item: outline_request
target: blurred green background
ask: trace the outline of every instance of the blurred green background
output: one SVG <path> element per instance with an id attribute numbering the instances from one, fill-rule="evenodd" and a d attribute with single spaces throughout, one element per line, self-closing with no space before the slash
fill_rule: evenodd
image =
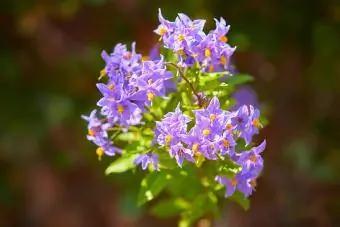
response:
<path id="1" fill-rule="evenodd" d="M 336 0 L 146 0 L 24 0 L 20 1 L 2 0 L 0 4 L 0 73 L 1 77 L 0 146 L 0 226 L 54 227 L 131 226 L 175 226 L 176 220 L 163 221 L 154 217 L 143 208 L 135 208 L 134 201 L 138 182 L 132 175 L 104 176 L 104 170 L 110 159 L 98 162 L 95 153 L 95 147 L 85 140 L 86 124 L 80 118 L 81 114 L 90 112 L 99 97 L 95 84 L 100 71 L 104 65 L 99 55 L 103 49 L 109 51 L 118 42 L 130 43 L 137 40 L 137 50 L 147 55 L 157 37 L 151 32 L 157 26 L 157 8 L 162 8 L 164 15 L 173 20 L 177 12 L 183 12 L 194 18 L 207 18 L 210 29 L 214 26 L 212 18 L 223 16 L 231 25 L 230 42 L 239 46 L 234 60 L 239 71 L 254 75 L 255 81 L 250 85 L 256 90 L 259 102 L 271 122 L 262 132 L 260 137 L 267 138 L 268 146 L 264 154 L 265 169 L 258 183 L 257 191 L 251 198 L 251 209 L 246 213 L 233 203 L 227 204 L 215 226 L 309 226 L 339 226 L 340 220 L 340 9 L 340 2 Z"/>

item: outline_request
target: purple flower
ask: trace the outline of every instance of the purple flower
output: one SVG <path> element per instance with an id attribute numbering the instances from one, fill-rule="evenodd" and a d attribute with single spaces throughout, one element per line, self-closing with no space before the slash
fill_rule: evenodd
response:
<path id="1" fill-rule="evenodd" d="M 171 157 L 175 157 L 178 165 L 180 166 L 178 167 L 182 167 L 184 159 L 188 160 L 189 161 L 194 163 L 195 161 L 193 157 L 193 152 L 190 150 L 186 148 L 181 144 L 183 143 L 178 143 L 172 146 L 171 145 L 170 151 L 170 155 Z"/>
<path id="2" fill-rule="evenodd" d="M 241 192 L 247 197 L 251 195 L 253 191 L 255 186 L 256 178 L 252 178 L 252 176 L 238 173 L 234 177 L 230 179 L 226 177 L 222 176 L 217 176 L 215 179 L 218 183 L 224 185 L 226 188 L 225 197 L 229 197 L 233 195 L 236 190 L 237 190 Z"/>
<path id="3" fill-rule="evenodd" d="M 156 122 L 155 137 L 158 144 L 162 146 L 171 146 L 176 144 L 181 141 L 181 139 L 185 136 L 187 129 L 187 124 L 190 120 L 191 119 L 180 111 L 179 104 L 176 108 L 175 112 L 168 112 L 160 122 Z"/>
<path id="4" fill-rule="evenodd" d="M 143 170 L 144 170 L 149 166 L 147 165 L 152 164 L 155 170 L 159 170 L 158 164 L 158 162 L 159 164 L 158 155 L 152 152 L 147 152 L 149 153 L 139 155 L 134 161 L 134 163 L 137 167 L 137 165 L 141 165 Z"/>
<path id="5" fill-rule="evenodd" d="M 235 151 L 236 142 L 232 134 L 232 133 L 226 131 L 226 132 L 223 133 L 223 135 L 219 141 L 219 146 L 220 154 L 224 156 L 227 155 L 230 157 L 234 155 Z"/>
<path id="6" fill-rule="evenodd" d="M 159 10 L 159 18 L 160 24 L 155 32 L 160 35 L 165 47 L 172 50 L 178 54 L 179 64 L 183 67 L 188 67 L 192 66 L 196 63 L 201 66 L 201 70 L 210 72 L 215 71 L 223 71 L 231 69 L 230 58 L 235 50 L 236 49 L 231 47 L 226 43 L 228 40 L 226 35 L 229 30 L 230 26 L 227 26 L 225 21 L 222 17 L 220 20 L 215 19 L 216 29 L 211 31 L 210 31 L 207 36 L 203 30 L 205 24 L 205 20 L 192 20 L 186 15 L 182 13 L 179 13 L 174 22 L 170 22 L 164 19 Z"/>
<path id="7" fill-rule="evenodd" d="M 104 153 L 105 154 L 109 156 L 113 156 L 118 153 L 121 153 L 121 149 L 118 148 L 113 145 L 113 142 L 108 139 L 108 136 L 107 131 L 112 125 L 109 123 L 103 123 L 106 121 L 105 119 L 101 120 L 97 118 L 97 111 L 93 110 L 90 115 L 91 116 L 81 116 L 84 120 L 88 121 L 88 132 L 87 139 L 97 145 L 98 147 L 96 151 L 97 154 L 99 159 L 100 160 Z"/>
<path id="8" fill-rule="evenodd" d="M 259 120 L 260 114 L 259 110 L 250 105 L 250 106 L 243 105 L 238 109 L 234 112 L 234 116 L 232 118 L 232 125 L 235 125 L 235 129 L 236 129 L 240 132 L 240 137 L 244 139 L 246 143 L 246 145 L 249 145 L 252 140 L 252 136 L 259 133 L 258 128 L 262 126 Z"/>
<path id="9" fill-rule="evenodd" d="M 257 174 L 262 170 L 263 166 L 263 160 L 261 156 L 261 154 L 264 150 L 266 146 L 266 141 L 264 140 L 259 146 L 255 147 L 248 151 L 244 151 L 238 154 L 238 158 L 236 162 L 238 164 L 243 167 L 242 168 L 242 173 L 252 172 Z"/>

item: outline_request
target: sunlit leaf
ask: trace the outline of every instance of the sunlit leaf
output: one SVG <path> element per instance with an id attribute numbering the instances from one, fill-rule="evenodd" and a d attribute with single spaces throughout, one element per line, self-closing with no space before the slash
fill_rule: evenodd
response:
<path id="1" fill-rule="evenodd" d="M 153 199 L 164 189 L 168 182 L 171 177 L 171 176 L 164 172 L 159 172 L 155 171 L 150 173 L 143 179 L 141 183 L 141 187 L 139 192 L 137 204 L 142 205 L 146 202 L 150 201 Z"/>
<path id="2" fill-rule="evenodd" d="M 136 157 L 136 155 L 132 155 L 128 156 L 129 155 L 124 155 L 113 162 L 109 165 L 105 171 L 105 174 L 108 175 L 114 173 L 119 173 L 127 171 L 133 168 L 134 166 L 133 162 Z"/>

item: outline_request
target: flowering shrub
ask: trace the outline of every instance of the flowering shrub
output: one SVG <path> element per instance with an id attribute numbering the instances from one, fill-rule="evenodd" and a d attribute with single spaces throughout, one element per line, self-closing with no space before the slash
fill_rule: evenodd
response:
<path id="1" fill-rule="evenodd" d="M 263 161 L 261 154 L 265 148 L 267 142 L 257 143 L 252 142 L 253 135 L 257 134 L 262 126 L 260 119 L 260 111 L 249 104 L 233 108 L 230 96 L 236 85 L 251 80 L 250 76 L 235 73 L 230 59 L 236 48 L 229 45 L 227 35 L 229 28 L 223 18 L 219 20 L 215 19 L 216 28 L 205 34 L 204 29 L 205 20 L 192 20 L 187 16 L 180 13 L 173 22 L 164 19 L 159 9 L 159 18 L 160 24 L 154 32 L 159 35 L 160 43 L 147 58 L 136 52 L 134 42 L 130 51 L 125 45 L 117 44 L 111 54 L 103 52 L 102 57 L 106 64 L 99 79 L 103 82 L 96 84 L 103 97 L 96 103 L 100 110 L 93 110 L 89 116 L 82 116 L 88 123 L 88 132 L 87 139 L 98 146 L 96 152 L 100 160 L 104 156 L 118 156 L 106 170 L 107 174 L 127 171 L 131 169 L 141 169 L 146 171 L 145 178 L 142 180 L 138 203 L 142 204 L 153 199 L 163 191 L 169 195 L 168 199 L 160 202 L 153 210 L 161 216 L 168 216 L 162 209 L 171 209 L 171 215 L 181 214 L 181 227 L 190 225 L 200 218 L 213 214 L 218 215 L 219 198 L 224 196 L 237 202 L 247 209 L 248 205 L 247 197 L 251 195 L 256 185 L 256 181 L 263 167 Z"/>

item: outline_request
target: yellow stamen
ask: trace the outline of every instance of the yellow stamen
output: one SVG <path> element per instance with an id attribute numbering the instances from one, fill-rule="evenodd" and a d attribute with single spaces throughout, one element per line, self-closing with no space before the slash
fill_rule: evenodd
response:
<path id="1" fill-rule="evenodd" d="M 163 36 L 167 33 L 167 28 L 163 26 L 162 25 L 159 29 L 159 33 L 162 37 Z"/>
<path id="2" fill-rule="evenodd" d="M 147 95 L 148 100 L 151 101 L 153 100 L 155 96 L 153 92 L 148 92 Z"/>
<path id="3" fill-rule="evenodd" d="M 185 36 L 182 34 L 180 34 L 177 38 L 179 42 L 180 40 L 180 42 L 184 40 L 185 40 Z"/>
<path id="4" fill-rule="evenodd" d="M 100 79 L 107 75 L 105 68 L 101 70 L 100 73 L 99 79 Z"/>
<path id="5" fill-rule="evenodd" d="M 260 127 L 261 124 L 260 123 L 259 119 L 254 119 L 252 122 L 252 124 L 256 127 Z"/>
<path id="6" fill-rule="evenodd" d="M 145 55 L 143 57 L 142 55 L 142 60 L 145 61 L 147 61 L 149 57 Z"/>
<path id="7" fill-rule="evenodd" d="M 234 186 L 236 186 L 238 182 L 236 178 L 235 177 L 231 179 L 231 184 Z"/>
<path id="8" fill-rule="evenodd" d="M 227 42 L 228 40 L 229 39 L 225 36 L 220 36 L 219 39 L 221 42 Z"/>
<path id="9" fill-rule="evenodd" d="M 124 112 L 124 106 L 120 104 L 118 104 L 117 109 L 118 113 L 121 114 Z"/>
<path id="10" fill-rule="evenodd" d="M 95 131 L 93 129 L 89 129 L 88 131 L 88 135 L 91 136 L 95 136 Z"/>
<path id="11" fill-rule="evenodd" d="M 208 48 L 206 48 L 204 52 L 204 53 L 206 57 L 210 57 L 211 55 L 211 50 Z"/>
<path id="12" fill-rule="evenodd" d="M 203 131 L 203 135 L 207 136 L 210 135 L 211 131 L 208 129 L 204 129 Z"/>
<path id="13" fill-rule="evenodd" d="M 194 143 L 192 146 L 192 151 L 195 153 L 198 151 L 199 145 L 198 143 Z"/>
<path id="14" fill-rule="evenodd" d="M 252 154 L 249 159 L 250 159 L 251 162 L 255 163 L 257 160 L 257 158 L 255 154 Z"/>
<path id="15" fill-rule="evenodd" d="M 224 139 L 222 142 L 224 147 L 228 148 L 229 146 L 230 148 L 230 144 L 228 140 Z"/>
<path id="16" fill-rule="evenodd" d="M 256 179 L 251 179 L 253 180 L 250 180 L 249 184 L 250 182 L 250 184 L 253 188 L 256 187 L 257 184 Z"/>
<path id="17" fill-rule="evenodd" d="M 173 138 L 171 135 L 167 135 L 166 137 L 165 135 L 165 139 L 166 145 L 169 145 Z"/>
<path id="18" fill-rule="evenodd" d="M 177 51 L 178 54 L 182 56 L 185 55 L 185 51 L 182 49 L 181 49 Z"/>
<path id="19" fill-rule="evenodd" d="M 101 161 L 101 159 L 104 153 L 104 148 L 100 147 L 99 146 L 96 150 L 96 153 L 98 157 L 98 160 Z"/>
<path id="20" fill-rule="evenodd" d="M 228 123 L 226 126 L 227 131 L 228 130 L 231 130 L 232 128 L 232 124 Z"/>
<path id="21" fill-rule="evenodd" d="M 227 66 L 227 61 L 226 57 L 222 56 L 220 58 L 220 63 L 225 66 L 226 64 Z"/>
<path id="22" fill-rule="evenodd" d="M 125 53 L 124 57 L 128 60 L 130 60 L 130 59 L 132 55 L 130 52 L 126 52 L 128 53 Z"/>
<path id="23" fill-rule="evenodd" d="M 213 72 L 214 70 L 214 68 L 211 64 L 209 67 L 209 72 Z"/>
<path id="24" fill-rule="evenodd" d="M 211 121 L 214 121 L 216 119 L 216 115 L 214 114 L 210 114 L 210 116 L 209 116 Z"/>
<path id="25" fill-rule="evenodd" d="M 111 90 L 113 90 L 115 87 L 115 85 L 113 84 L 111 84 L 107 87 Z"/>

